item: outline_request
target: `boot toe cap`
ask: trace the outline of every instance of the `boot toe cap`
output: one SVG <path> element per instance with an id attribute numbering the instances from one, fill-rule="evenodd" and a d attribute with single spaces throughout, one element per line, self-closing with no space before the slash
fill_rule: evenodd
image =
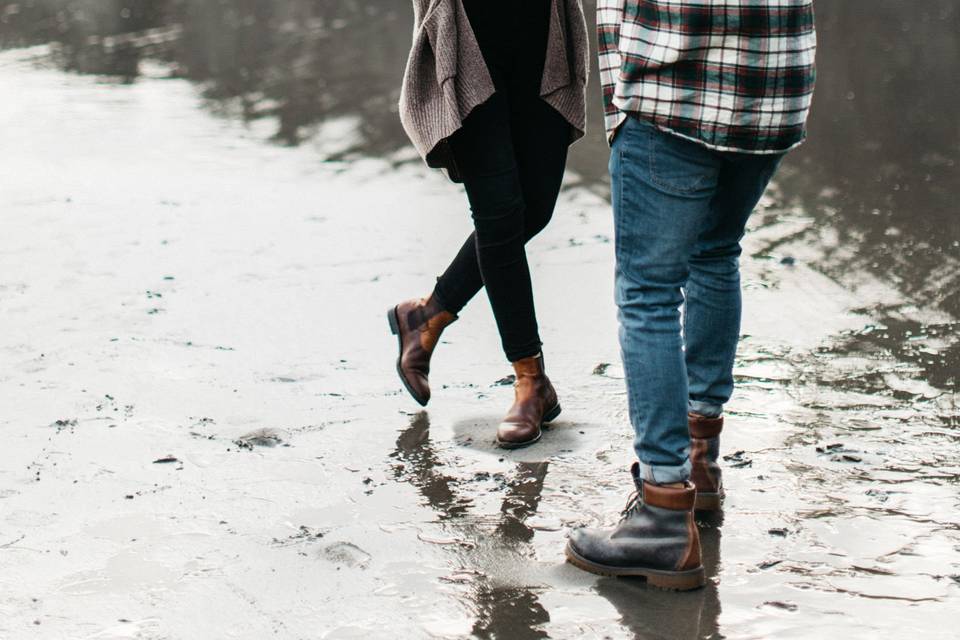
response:
<path id="1" fill-rule="evenodd" d="M 582 527 L 569 532 L 567 547 L 581 560 L 600 565 L 610 564 L 610 551 L 604 543 L 606 539 L 605 531 Z"/>
<path id="2" fill-rule="evenodd" d="M 420 372 L 405 369 L 401 371 L 401 377 L 408 391 L 411 395 L 420 405 L 425 406 L 430 401 L 431 394 L 428 377 Z"/>
<path id="3" fill-rule="evenodd" d="M 535 442 L 541 438 L 541 430 L 528 424 L 507 422 L 503 422 L 498 426 L 497 433 L 498 443 L 512 445 L 529 444 Z"/>
<path id="4" fill-rule="evenodd" d="M 586 527 L 581 527 L 570 531 L 568 538 L 568 546 L 580 555 L 583 555 L 586 541 L 588 535 Z"/>

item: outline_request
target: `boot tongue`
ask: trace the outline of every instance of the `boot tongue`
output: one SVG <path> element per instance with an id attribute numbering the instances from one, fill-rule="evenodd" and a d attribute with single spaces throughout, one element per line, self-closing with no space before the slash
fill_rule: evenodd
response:
<path id="1" fill-rule="evenodd" d="M 630 469 L 631 475 L 634 481 L 635 486 L 637 490 L 642 492 L 643 488 L 643 479 L 641 473 L 640 466 L 639 462 L 634 462 Z"/>

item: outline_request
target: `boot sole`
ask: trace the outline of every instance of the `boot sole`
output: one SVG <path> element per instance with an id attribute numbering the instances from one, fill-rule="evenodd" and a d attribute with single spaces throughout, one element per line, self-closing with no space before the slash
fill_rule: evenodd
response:
<path id="1" fill-rule="evenodd" d="M 396 361 L 396 371 L 403 385 L 407 391 L 416 402 L 422 406 L 427 406 L 428 400 L 417 394 L 407 380 L 403 373 L 401 363 L 403 348 L 402 337 L 400 332 L 398 315 L 397 317 L 397 306 L 388 310 L 387 315 L 389 325 L 392 334 L 397 336 L 398 342 L 399 354 Z"/>
<path id="2" fill-rule="evenodd" d="M 723 492 L 709 493 L 700 493 L 698 492 L 696 496 L 694 509 L 697 511 L 720 511 L 723 497 Z"/>
<path id="3" fill-rule="evenodd" d="M 568 561 L 575 566 L 588 572 L 603 576 L 620 577 L 636 577 L 643 578 L 648 585 L 661 589 L 675 591 L 688 591 L 701 588 L 706 584 L 705 570 L 702 566 L 693 570 L 678 572 L 674 572 L 634 567 L 615 567 L 595 563 L 580 556 L 568 542 L 565 550 Z"/>
<path id="4" fill-rule="evenodd" d="M 496 441 L 500 448 L 509 450 L 527 447 L 539 442 L 542 437 L 542 426 L 551 422 L 557 418 L 563 410 L 559 403 L 546 413 L 542 419 L 541 428 L 536 438 L 525 442 L 511 442 L 503 441 L 498 437 Z"/>

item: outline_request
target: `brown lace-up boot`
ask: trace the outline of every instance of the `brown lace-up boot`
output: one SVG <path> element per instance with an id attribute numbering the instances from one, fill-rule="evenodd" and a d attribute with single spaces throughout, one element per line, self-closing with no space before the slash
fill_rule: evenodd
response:
<path id="1" fill-rule="evenodd" d="M 636 576 L 644 578 L 650 585 L 669 590 L 688 590 L 705 586 L 705 577 L 698 530 L 694 518 L 695 487 L 690 483 L 675 486 L 650 484 L 641 478 L 638 464 L 634 463 L 631 471 L 636 489 L 622 514 L 621 522 L 612 529 L 577 529 L 571 532 L 566 549 L 567 559 L 578 568 L 597 574 L 611 576 Z"/>
<path id="2" fill-rule="evenodd" d="M 691 452 L 690 457 L 692 468 L 691 479 L 697 490 L 695 509 L 699 510 L 712 511 L 720 509 L 723 496 L 722 472 L 718 463 L 720 440 L 723 424 L 723 417 L 709 418 L 689 413 L 689 427 L 691 438 Z"/>
<path id="3" fill-rule="evenodd" d="M 562 412 L 557 395 L 550 381 L 545 374 L 542 354 L 537 356 L 526 358 L 513 363 L 516 376 L 515 389 L 515 402 L 498 428 L 497 441 L 500 447 L 510 449 L 522 447 L 535 443 L 541 438 L 543 424 L 552 421 Z"/>
<path id="4" fill-rule="evenodd" d="M 407 390 L 421 406 L 426 406 L 431 396 L 429 381 L 430 359 L 443 330 L 458 318 L 443 309 L 432 296 L 426 299 L 405 301 L 388 311 L 388 319 L 392 333 L 398 337 L 399 351 L 396 367 L 401 380 Z"/>

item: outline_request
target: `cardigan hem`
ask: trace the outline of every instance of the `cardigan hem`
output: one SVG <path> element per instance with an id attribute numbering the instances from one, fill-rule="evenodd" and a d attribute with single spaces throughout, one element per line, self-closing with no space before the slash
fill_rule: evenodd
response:
<path id="1" fill-rule="evenodd" d="M 413 0 L 415 12 L 414 40 L 406 70 L 400 100 L 400 119 L 411 141 L 428 166 L 435 168 L 446 168 L 454 180 L 460 178 L 447 143 L 475 108 L 487 101 L 496 92 L 460 0 Z M 551 18 L 552 38 L 548 43 L 547 59 L 542 84 L 541 98 L 560 113 L 572 127 L 571 144 L 585 135 L 585 78 L 588 68 L 586 24 L 580 0 L 553 0 L 554 6 Z"/>

